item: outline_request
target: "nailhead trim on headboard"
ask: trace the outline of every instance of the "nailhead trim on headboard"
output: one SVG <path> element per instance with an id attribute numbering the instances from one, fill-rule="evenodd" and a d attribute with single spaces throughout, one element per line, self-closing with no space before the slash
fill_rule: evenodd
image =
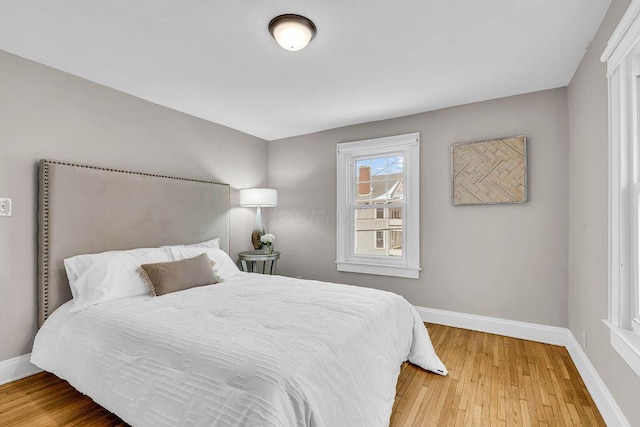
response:
<path id="1" fill-rule="evenodd" d="M 39 301 L 40 307 L 38 318 L 38 323 L 40 327 L 49 315 L 49 223 L 49 166 L 53 164 L 74 167 L 137 175 L 160 178 L 172 179 L 176 180 L 230 186 L 227 184 L 211 181 L 176 177 L 165 175 L 129 171 L 125 170 L 85 165 L 67 162 L 44 159 L 40 161 L 40 186 L 41 202 L 39 208 L 39 245 L 40 251 L 38 257 L 38 267 L 39 269 L 38 280 Z M 231 233 L 231 227 L 229 219 L 228 223 L 229 237 Z M 230 207 L 230 190 L 228 203 Z"/>
<path id="2" fill-rule="evenodd" d="M 42 289 L 41 301 L 42 305 L 43 316 L 42 323 L 48 317 L 49 313 L 48 285 L 49 279 L 49 192 L 49 166 L 50 162 L 46 161 L 41 161 L 42 175 L 42 187 L 41 191 L 43 192 L 42 205 L 42 233 L 41 240 L 42 244 L 41 269 L 41 280 L 40 289 Z"/>
<path id="3" fill-rule="evenodd" d="M 172 179 L 184 181 L 197 182 L 211 184 L 223 185 L 230 186 L 228 184 L 212 181 L 187 178 L 176 177 L 172 176 L 130 171 L 126 170 L 109 168 L 92 166 L 66 162 L 43 159 L 40 162 L 41 165 L 45 165 L 48 170 L 48 164 L 54 164 L 75 167 L 99 170 L 122 173 L 145 176 Z"/>

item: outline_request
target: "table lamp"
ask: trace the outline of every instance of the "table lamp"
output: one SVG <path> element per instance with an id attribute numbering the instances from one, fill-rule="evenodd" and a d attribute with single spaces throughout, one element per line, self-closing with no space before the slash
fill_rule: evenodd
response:
<path id="1" fill-rule="evenodd" d="M 241 207 L 257 207 L 255 227 L 250 238 L 255 249 L 260 249 L 261 247 L 260 237 L 264 234 L 264 229 L 262 219 L 261 208 L 268 207 L 277 207 L 277 190 L 269 188 L 248 188 L 239 190 L 239 201 Z"/>

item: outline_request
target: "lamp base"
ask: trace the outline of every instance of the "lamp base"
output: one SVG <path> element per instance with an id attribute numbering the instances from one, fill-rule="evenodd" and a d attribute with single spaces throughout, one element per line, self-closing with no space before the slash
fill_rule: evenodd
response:
<path id="1" fill-rule="evenodd" d="M 262 223 L 261 207 L 257 205 L 256 216 L 256 220 L 253 232 L 252 231 L 251 239 L 253 246 L 256 250 L 260 249 L 262 247 L 262 243 L 260 242 L 260 238 L 264 233 L 264 227 Z"/>
<path id="2" fill-rule="evenodd" d="M 262 246 L 260 239 L 264 232 L 260 230 L 254 230 L 251 235 L 251 239 L 253 246 L 256 250 L 259 250 Z"/>

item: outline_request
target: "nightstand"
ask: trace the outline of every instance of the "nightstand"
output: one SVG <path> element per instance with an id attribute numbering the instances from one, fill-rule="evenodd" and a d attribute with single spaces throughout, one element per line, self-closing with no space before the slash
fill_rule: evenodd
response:
<path id="1" fill-rule="evenodd" d="M 259 250 L 254 250 L 250 251 L 239 252 L 239 257 L 241 264 L 242 271 L 257 273 L 259 272 L 258 262 L 262 262 L 262 274 L 268 274 L 272 275 L 276 274 L 277 262 L 280 256 L 280 252 L 274 251 L 270 254 L 266 254 Z"/>

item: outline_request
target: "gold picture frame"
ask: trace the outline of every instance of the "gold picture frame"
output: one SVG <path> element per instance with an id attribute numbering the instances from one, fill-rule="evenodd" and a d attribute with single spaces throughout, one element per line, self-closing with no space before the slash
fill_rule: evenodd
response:
<path id="1" fill-rule="evenodd" d="M 483 141 L 452 144 L 451 152 L 452 172 L 452 202 L 453 206 L 478 205 L 515 204 L 527 203 L 528 199 L 527 188 L 527 160 L 526 139 L 524 135 Z"/>

